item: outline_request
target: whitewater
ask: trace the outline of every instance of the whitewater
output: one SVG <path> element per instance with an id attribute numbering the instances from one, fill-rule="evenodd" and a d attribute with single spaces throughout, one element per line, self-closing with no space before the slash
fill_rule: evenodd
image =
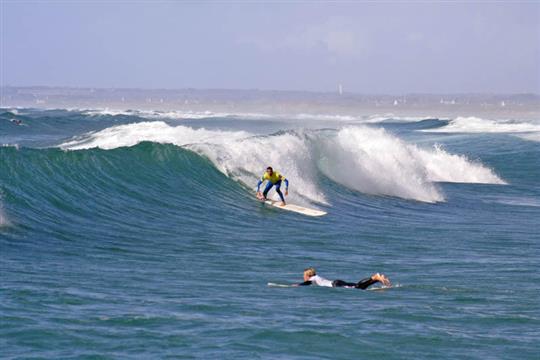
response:
<path id="1" fill-rule="evenodd" d="M 240 131 L 209 131 L 203 128 L 195 129 L 181 125 L 171 126 L 161 121 L 154 121 L 111 127 L 62 144 L 61 149 L 76 150 L 95 148 L 110 149 L 134 145 L 146 141 L 175 145 L 190 149 L 209 158 L 220 171 L 250 187 L 255 183 L 261 172 L 261 164 L 272 164 L 295 181 L 299 196 L 316 202 L 327 203 L 325 196 L 312 180 L 321 173 L 340 184 L 354 190 L 373 195 L 386 195 L 427 202 L 444 201 L 444 195 L 434 182 L 448 182 L 506 184 L 493 171 L 480 163 L 469 160 L 466 156 L 448 153 L 438 145 L 425 149 L 407 143 L 381 129 L 348 126 L 334 131 L 290 131 L 261 136 Z"/>

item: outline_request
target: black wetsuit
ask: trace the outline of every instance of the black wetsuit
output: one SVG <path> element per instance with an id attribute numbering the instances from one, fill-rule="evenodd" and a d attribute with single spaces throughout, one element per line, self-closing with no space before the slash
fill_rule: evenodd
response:
<path id="1" fill-rule="evenodd" d="M 374 284 L 380 281 L 369 278 L 365 278 L 356 283 L 346 282 L 342 280 L 336 280 L 332 281 L 332 287 L 353 287 L 359 289 L 365 289 Z M 312 284 L 312 281 L 306 281 L 297 285 L 301 286 L 308 286 Z"/>

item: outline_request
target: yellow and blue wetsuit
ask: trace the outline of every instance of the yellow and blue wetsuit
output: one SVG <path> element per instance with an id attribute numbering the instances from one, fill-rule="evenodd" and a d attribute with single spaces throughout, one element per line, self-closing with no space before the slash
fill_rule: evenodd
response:
<path id="1" fill-rule="evenodd" d="M 260 186 L 265 180 L 269 180 L 263 192 L 264 197 L 267 198 L 267 195 L 270 189 L 274 186 L 276 187 L 276 191 L 280 197 L 283 202 L 286 202 L 280 188 L 282 181 L 285 182 L 286 190 L 288 190 L 289 183 L 287 179 L 278 172 L 274 171 L 271 176 L 265 172 L 259 181 L 257 185 L 257 192 L 261 191 L 260 190 Z"/>

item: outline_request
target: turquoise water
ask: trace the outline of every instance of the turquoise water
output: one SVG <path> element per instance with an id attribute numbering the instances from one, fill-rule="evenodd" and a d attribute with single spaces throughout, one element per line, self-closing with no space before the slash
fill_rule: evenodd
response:
<path id="1" fill-rule="evenodd" d="M 540 352 L 540 271 L 540 147 L 534 132 L 496 131 L 498 123 L 486 123 L 485 131 L 451 133 L 452 119 L 388 120 L 368 123 L 228 116 L 186 119 L 132 112 L 113 114 L 61 110 L 5 109 L 0 113 L 0 201 L 0 346 L 3 358 L 74 358 L 83 357 L 130 358 L 310 359 L 497 358 L 537 359 Z M 253 200 L 253 187 L 266 165 L 273 165 L 290 179 L 290 201 L 329 212 L 325 217 L 312 218 L 267 207 Z M 266 284 L 301 282 L 303 268 L 313 266 L 326 278 L 356 281 L 378 271 L 388 275 L 396 287 L 374 291 L 309 287 L 277 289 Z M 9 121 L 14 118 L 24 121 L 20 127 Z"/>

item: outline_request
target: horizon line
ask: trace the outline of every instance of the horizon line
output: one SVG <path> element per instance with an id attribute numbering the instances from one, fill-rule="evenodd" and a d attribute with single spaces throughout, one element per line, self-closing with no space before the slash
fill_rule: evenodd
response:
<path id="1" fill-rule="evenodd" d="M 153 87 L 146 88 L 130 87 L 104 87 L 82 86 L 46 85 L 14 85 L 8 84 L 6 85 L 0 85 L 0 88 L 24 88 L 29 89 L 34 88 L 87 90 L 117 90 L 174 91 L 224 91 L 245 92 L 252 91 L 256 92 L 279 93 L 297 93 L 320 94 L 329 94 L 341 96 L 347 95 L 370 96 L 417 96 L 421 95 L 438 96 L 465 96 L 463 95 L 476 96 L 480 95 L 487 96 L 529 96 L 540 97 L 540 93 L 532 92 L 516 92 L 512 93 L 490 92 L 480 92 L 476 91 L 468 92 L 451 92 L 447 93 L 435 92 L 431 93 L 427 92 L 393 93 L 370 93 L 350 91 L 343 91 L 343 94 L 339 94 L 338 86 L 335 91 L 311 90 L 294 90 L 272 89 L 248 88 L 207 88 L 185 87 L 181 88 Z"/>

